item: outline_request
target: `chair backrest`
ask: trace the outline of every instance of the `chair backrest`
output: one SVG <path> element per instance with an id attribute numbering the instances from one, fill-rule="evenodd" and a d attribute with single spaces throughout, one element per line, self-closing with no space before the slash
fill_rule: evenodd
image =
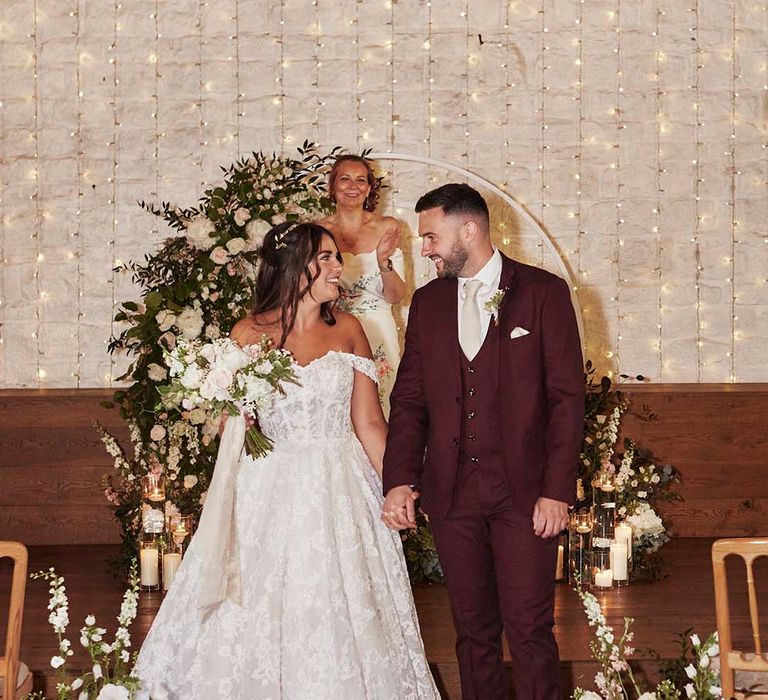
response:
<path id="1" fill-rule="evenodd" d="M 739 670 L 762 672 L 768 672 L 768 653 L 763 652 L 759 623 L 759 611 L 753 571 L 753 561 L 760 556 L 768 556 L 768 538 L 730 538 L 717 540 L 712 547 L 712 557 L 717 625 L 719 640 L 721 677 L 723 697 L 730 698 L 734 693 L 734 671 Z M 725 561 L 728 555 L 739 555 L 746 563 L 748 595 L 754 650 L 733 650 L 730 618 L 730 608 L 728 594 L 728 585 Z"/>
<path id="2" fill-rule="evenodd" d="M 14 561 L 13 569 L 8 622 L 4 655 L 0 660 L 0 677 L 5 679 L 5 688 L 3 700 L 14 700 L 16 696 L 17 679 L 19 671 L 19 657 L 28 561 L 28 555 L 26 547 L 18 542 L 0 541 L 0 558 L 9 557 Z"/>

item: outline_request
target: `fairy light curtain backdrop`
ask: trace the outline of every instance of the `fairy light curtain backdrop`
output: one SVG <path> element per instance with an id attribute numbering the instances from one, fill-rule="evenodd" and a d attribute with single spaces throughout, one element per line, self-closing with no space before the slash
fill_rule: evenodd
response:
<path id="1" fill-rule="evenodd" d="M 256 149 L 289 154 L 306 138 L 328 150 L 338 144 L 355 153 L 366 148 L 444 159 L 493 181 L 516 198 L 541 222 L 567 262 L 584 315 L 586 354 L 605 370 L 640 373 L 660 382 L 751 382 L 768 380 L 768 187 L 768 4 L 763 0 L 434 0 L 4 0 L 0 5 L 0 261 L 0 383 L 6 387 L 110 387 L 121 368 L 105 352 L 117 303 L 137 296 L 128 276 L 112 272 L 118 262 L 141 257 L 169 233 L 135 204 L 139 199 L 191 205 L 226 165 Z M 381 161 L 391 180 L 384 208 L 414 226 L 412 206 L 419 193 L 452 175 L 415 164 Z M 501 248 L 515 253 L 514 228 L 502 211 L 495 234 Z M 551 268 L 540 241 L 521 257 Z"/>

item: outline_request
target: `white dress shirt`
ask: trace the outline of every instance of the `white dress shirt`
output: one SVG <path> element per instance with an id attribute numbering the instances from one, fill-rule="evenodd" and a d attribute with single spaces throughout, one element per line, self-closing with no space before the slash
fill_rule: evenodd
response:
<path id="1" fill-rule="evenodd" d="M 482 285 L 478 292 L 476 299 L 479 308 L 482 334 L 481 341 L 481 347 L 486 337 L 492 316 L 491 312 L 485 310 L 485 305 L 496 293 L 499 287 L 502 269 L 502 259 L 499 250 L 495 248 L 492 256 L 480 271 L 471 278 L 458 277 L 458 296 L 457 300 L 458 316 L 458 328 L 461 329 L 462 306 L 465 298 L 464 284 L 470 279 L 475 279 L 481 281 Z"/>

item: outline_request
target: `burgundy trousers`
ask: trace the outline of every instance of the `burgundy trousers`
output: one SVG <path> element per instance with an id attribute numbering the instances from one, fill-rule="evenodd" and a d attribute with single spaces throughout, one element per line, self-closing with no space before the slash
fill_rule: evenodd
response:
<path id="1" fill-rule="evenodd" d="M 558 648 L 553 634 L 554 614 L 554 585 L 557 545 L 557 538 L 542 539 L 534 534 L 531 518 L 506 507 L 486 515 L 462 515 L 431 519 L 431 526 L 449 594 L 457 637 L 456 650 L 460 672 L 463 700 L 508 700 L 509 696 L 502 661 L 502 630 L 506 633 L 512 659 L 515 692 L 517 700 L 562 700 Z"/>

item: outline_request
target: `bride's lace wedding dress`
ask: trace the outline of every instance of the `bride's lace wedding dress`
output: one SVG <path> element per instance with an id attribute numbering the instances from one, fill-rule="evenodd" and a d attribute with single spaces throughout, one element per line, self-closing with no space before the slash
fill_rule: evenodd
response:
<path id="1" fill-rule="evenodd" d="M 370 360 L 334 350 L 305 366 L 295 365 L 300 385 L 285 384 L 285 396 L 275 396 L 258 417 L 261 430 L 274 441 L 274 450 L 256 461 L 241 451 L 245 423 L 240 416 L 228 420 L 201 522 L 139 655 L 135 670 L 141 681 L 140 698 L 183 700 L 367 700 L 440 699 L 426 661 L 399 536 L 380 522 L 381 484 L 351 426 L 350 407 L 355 371 L 376 379 L 375 365 Z"/>

